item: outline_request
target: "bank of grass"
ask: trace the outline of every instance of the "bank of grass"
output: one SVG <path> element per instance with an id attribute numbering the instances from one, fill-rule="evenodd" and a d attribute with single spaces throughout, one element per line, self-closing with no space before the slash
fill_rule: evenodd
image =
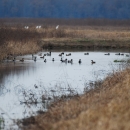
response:
<path id="1" fill-rule="evenodd" d="M 115 48 L 130 48 L 130 30 L 129 32 L 130 27 L 128 26 L 120 26 L 122 27 L 116 26 L 117 27 L 111 26 L 84 26 L 69 26 L 65 25 L 59 26 L 60 27 L 56 30 L 54 24 L 52 27 L 51 25 L 45 26 L 43 25 L 41 29 L 35 29 L 36 25 L 30 25 L 29 29 L 25 29 L 24 26 L 20 25 L 21 26 L 9 27 L 11 26 L 0 27 L 0 60 L 1 60 L 7 56 L 7 54 L 15 54 L 13 55 L 32 53 L 36 52 L 42 49 L 42 48 L 49 49 L 61 48 L 63 49 L 67 47 L 70 48 L 85 48 L 85 47 L 89 49 L 94 47 L 98 47 L 100 48 L 105 47 L 106 49 Z"/>
<path id="2" fill-rule="evenodd" d="M 98 86 L 90 91 L 87 91 L 84 95 L 75 97 L 73 99 L 66 101 L 60 101 L 52 105 L 47 112 L 42 115 L 38 115 L 38 116 L 32 118 L 33 120 L 33 124 L 28 125 L 23 129 L 38 130 L 90 130 L 123 130 L 121 129 L 126 130 L 130 129 L 130 76 L 130 68 L 126 68 L 124 71 L 115 73 L 114 74 L 109 76 Z"/>

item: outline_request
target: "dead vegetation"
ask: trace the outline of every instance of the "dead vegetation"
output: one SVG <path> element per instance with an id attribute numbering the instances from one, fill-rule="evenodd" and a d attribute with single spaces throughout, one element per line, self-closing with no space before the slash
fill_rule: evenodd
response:
<path id="1" fill-rule="evenodd" d="M 33 124 L 27 125 L 28 126 L 23 128 L 23 129 L 38 130 L 50 130 L 48 129 L 55 130 L 86 130 L 84 129 L 93 130 L 106 130 L 104 129 L 111 130 L 122 130 L 120 129 L 126 130 L 130 129 L 130 123 L 129 125 L 130 119 L 130 88 L 130 70 L 128 67 L 127 69 L 121 72 L 117 72 L 112 75 L 108 76 L 102 83 L 98 83 L 94 89 L 88 90 L 85 93 L 85 94 L 79 97 L 79 96 L 67 101 L 60 101 L 55 104 L 49 108 L 48 112 L 44 113 L 44 114 L 33 117 Z"/>

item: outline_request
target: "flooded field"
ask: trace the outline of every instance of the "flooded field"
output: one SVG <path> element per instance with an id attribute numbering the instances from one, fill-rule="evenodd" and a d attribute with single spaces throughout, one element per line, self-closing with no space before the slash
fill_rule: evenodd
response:
<path id="1" fill-rule="evenodd" d="M 106 52 L 80 52 L 65 52 L 60 57 L 61 52 L 51 52 L 51 56 L 49 52 L 41 52 L 33 55 L 28 55 L 16 57 L 16 61 L 8 60 L 4 61 L 1 65 L 0 72 L 0 111 L 1 115 L 6 122 L 5 124 L 7 128 L 10 124 L 11 126 L 10 119 L 20 119 L 31 115 L 35 115 L 38 110 L 42 110 L 47 111 L 47 104 L 40 104 L 43 103 L 42 95 L 44 95 L 47 99 L 51 99 L 55 96 L 60 96 L 64 94 L 68 94 L 73 91 L 75 93 L 82 94 L 85 87 L 89 87 L 89 83 L 93 83 L 95 81 L 104 79 L 108 74 L 112 72 L 121 68 L 121 62 L 114 62 L 114 59 L 118 61 L 127 59 L 126 54 L 130 53 L 120 53 L 123 55 L 119 55 L 119 52 L 111 52 L 110 55 Z M 30 98 L 33 99 L 33 104 L 26 103 L 31 100 Z M 43 59 L 42 56 L 48 53 L 48 56 L 44 56 Z M 22 62 L 22 57 L 24 59 Z M 71 62 L 71 58 L 72 60 L 74 62 Z M 81 62 L 78 61 L 81 59 Z M 70 61 L 68 64 L 68 60 Z M 68 56 L 66 55 L 71 54 Z M 66 60 L 64 60 L 67 59 L 67 63 Z M 61 60 L 62 57 L 62 62 Z"/>

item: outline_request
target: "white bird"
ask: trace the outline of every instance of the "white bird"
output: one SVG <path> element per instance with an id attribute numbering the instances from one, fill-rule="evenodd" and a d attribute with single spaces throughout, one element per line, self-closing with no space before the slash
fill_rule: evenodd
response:
<path id="1" fill-rule="evenodd" d="M 59 27 L 59 25 L 57 25 L 56 28 L 57 30 Z"/>

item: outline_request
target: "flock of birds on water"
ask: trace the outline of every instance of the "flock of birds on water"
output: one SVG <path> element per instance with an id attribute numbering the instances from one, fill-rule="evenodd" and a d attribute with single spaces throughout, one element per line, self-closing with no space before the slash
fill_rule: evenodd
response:
<path id="1" fill-rule="evenodd" d="M 66 55 L 64 56 L 69 56 L 73 55 L 70 53 L 66 53 L 66 54 L 63 52 L 62 52 L 57 56 L 61 57 L 60 60 L 62 63 L 69 63 L 73 64 L 73 59 L 68 60 L 66 57 L 65 60 L 63 56 Z M 50 52 L 52 51 L 48 52 L 44 54 L 42 54 L 42 52 L 37 55 L 42 59 L 44 59 L 45 64 L 47 61 L 46 56 L 52 56 L 52 52 Z M 8 54 L 6 58 L 4 60 L 8 61 L 12 61 L 15 62 L 16 61 L 16 57 L 18 57 L 13 55 L 13 54 Z M 122 56 L 126 55 L 126 57 L 129 57 L 130 55 L 129 54 L 119 53 L 114 54 L 117 55 Z M 37 56 L 33 54 L 32 55 L 32 61 L 33 59 L 36 63 L 37 59 Z M 17 61 L 24 62 L 25 60 L 25 58 L 21 58 L 20 61 L 18 58 Z M 96 62 L 97 61 L 91 60 L 91 64 L 95 64 Z M 80 60 L 79 58 L 78 63 L 81 64 L 82 62 L 81 58 Z M 89 53 L 87 52 L 85 53 L 83 54 L 85 55 L 89 55 Z M 108 55 L 109 57 L 110 53 L 106 53 L 103 55 Z M 55 60 L 53 57 L 52 59 L 53 63 Z"/>

